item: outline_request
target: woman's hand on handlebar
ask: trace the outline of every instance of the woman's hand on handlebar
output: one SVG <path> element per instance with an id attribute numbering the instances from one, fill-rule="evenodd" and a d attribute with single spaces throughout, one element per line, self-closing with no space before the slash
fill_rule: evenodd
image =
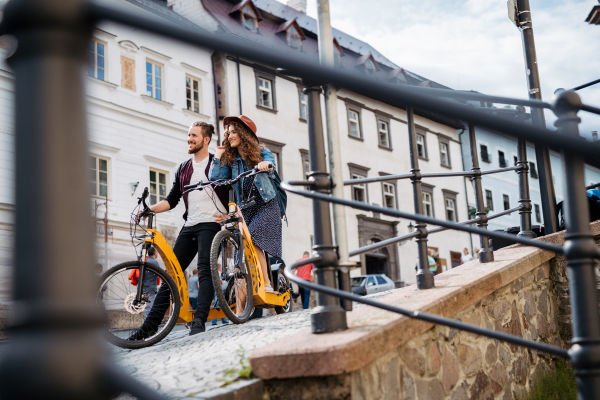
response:
<path id="1" fill-rule="evenodd" d="M 270 162 L 266 161 L 261 161 L 257 166 L 258 170 L 263 171 L 271 170 L 273 167 L 273 166 Z"/>
<path id="2" fill-rule="evenodd" d="M 215 222 L 219 223 L 227 219 L 228 217 L 228 215 L 214 214 L 213 217 Z"/>

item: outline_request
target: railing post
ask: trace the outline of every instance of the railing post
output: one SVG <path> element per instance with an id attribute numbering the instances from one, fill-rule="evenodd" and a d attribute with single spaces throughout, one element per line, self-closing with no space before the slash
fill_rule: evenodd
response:
<path id="1" fill-rule="evenodd" d="M 414 208 L 416 214 L 424 214 L 421 185 L 421 176 L 419 166 L 413 107 L 407 104 L 406 108 L 411 162 L 411 173 L 415 175 L 411 179 L 413 186 Z M 418 248 L 419 260 L 418 269 L 416 274 L 417 286 L 418 289 L 427 289 L 435 287 L 434 279 L 434 275 L 429 268 L 427 242 L 428 232 L 426 228 L 426 224 L 415 221 L 415 229 L 420 232 L 416 239 Z"/>
<path id="2" fill-rule="evenodd" d="M 309 158 L 311 171 L 308 179 L 314 183 L 312 189 L 322 193 L 330 193 L 331 187 L 331 181 L 327 169 L 320 101 L 322 90 L 319 86 L 305 84 L 304 91 L 307 95 L 308 99 Z M 316 283 L 333 288 L 337 288 L 337 280 L 338 259 L 337 248 L 333 245 L 332 228 L 329 203 L 313 199 L 314 246 L 312 252 L 321 256 L 323 260 L 315 264 L 315 271 Z M 340 305 L 339 298 L 318 292 L 317 297 L 317 307 L 311 312 L 311 325 L 313 333 L 324 333 L 347 329 L 346 313 Z"/>
<path id="3" fill-rule="evenodd" d="M 485 208 L 481 180 L 481 171 L 479 165 L 475 129 L 475 125 L 470 122 L 468 124 L 470 147 L 473 167 L 472 168 L 473 175 L 472 180 L 474 184 L 476 205 L 476 217 L 480 219 L 476 226 L 483 229 L 487 229 L 488 223 L 487 213 L 485 212 Z M 489 236 L 479 235 L 480 239 L 480 250 L 478 254 L 478 259 L 480 263 L 485 263 L 494 261 L 493 251 L 490 249 Z"/>
<path id="4" fill-rule="evenodd" d="M 598 300 L 594 267 L 597 248 L 590 229 L 590 217 L 584 177 L 584 157 L 571 151 L 563 151 L 565 166 L 565 208 L 566 238 L 564 247 L 569 269 L 569 285 L 571 298 L 573 339 L 569 354 L 574 367 L 578 385 L 578 400 L 600 399 L 600 319 L 598 309 Z M 577 113 L 581 105 L 580 97 L 573 91 L 562 91 L 555 96 L 552 107 L 558 118 L 555 124 L 561 133 L 571 136 L 575 140 L 580 140 L 578 128 L 579 119 Z"/>
<path id="5" fill-rule="evenodd" d="M 517 150 L 517 166 L 521 167 L 521 169 L 517 170 L 519 185 L 519 201 L 518 201 L 522 208 L 519 212 L 520 218 L 520 231 L 517 235 L 534 239 L 537 235 L 531 230 L 531 215 L 532 207 L 530 198 L 529 179 L 529 165 L 527 159 L 527 144 L 525 139 L 518 137 L 517 142 L 518 149 Z M 516 118 L 524 122 L 525 116 L 525 111 L 523 107 L 517 109 L 521 112 Z"/>

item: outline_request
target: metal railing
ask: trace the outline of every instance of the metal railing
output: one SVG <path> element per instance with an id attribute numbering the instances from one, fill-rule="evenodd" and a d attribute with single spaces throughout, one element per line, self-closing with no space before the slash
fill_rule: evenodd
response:
<path id="1" fill-rule="evenodd" d="M 589 227 L 589 211 L 585 192 L 583 156 L 597 156 L 600 145 L 579 140 L 577 111 L 582 110 L 600 114 L 600 109 L 582 104 L 575 92 L 560 92 L 552 104 L 445 90 L 393 85 L 342 70 L 326 68 L 303 57 L 280 53 L 226 34 L 215 35 L 199 29 L 189 29 L 166 21 L 150 20 L 133 13 L 82 0 L 51 2 L 44 0 L 11 0 L 5 7 L 0 33 L 15 35 L 19 45 L 8 61 L 16 77 L 16 222 L 14 296 L 17 305 L 11 327 L 12 343 L 4 352 L 0 365 L 0 398 L 5 399 L 85 398 L 106 399 L 123 390 L 143 399 L 161 398 L 116 370 L 108 360 L 98 332 L 103 322 L 93 302 L 92 249 L 86 162 L 87 146 L 83 80 L 86 49 L 94 25 L 101 21 L 111 21 L 285 69 L 287 74 L 302 78 L 308 98 L 311 173 L 307 182 L 299 182 L 311 190 L 302 189 L 288 182 L 282 184 L 288 191 L 313 199 L 314 238 L 313 257 L 303 261 L 315 263 L 317 284 L 299 280 L 289 271 L 300 264 L 289 266 L 285 274 L 299 285 L 318 291 L 318 306 L 311 315 L 313 332 L 328 332 L 345 329 L 348 302 L 353 301 L 505 341 L 571 359 L 577 375 L 580 399 L 600 399 L 600 322 L 594 272 L 594 260 L 600 257 Z M 421 259 L 427 235 L 447 228 L 479 234 L 483 239 L 498 238 L 565 254 L 569 264 L 573 331 L 570 351 L 444 318 L 384 304 L 349 294 L 348 272 L 338 267 L 338 256 L 332 237 L 329 202 L 419 222 L 416 234 Z M 411 174 L 402 179 L 411 179 L 417 193 L 424 174 L 419 172 L 414 133 L 413 107 L 469 121 L 469 134 L 473 136 L 476 125 L 515 135 L 519 140 L 519 165 L 511 169 L 520 174 L 521 204 L 521 235 L 509 235 L 484 229 L 491 216 L 485 214 L 482 197 L 478 196 L 476 219 L 458 223 L 423 216 L 422 201 L 415 195 L 415 214 L 329 196 L 331 185 L 326 168 L 320 104 L 321 85 L 327 83 L 408 110 L 411 153 Z M 567 235 L 565 246 L 531 240 L 525 141 L 542 142 L 562 149 L 565 158 Z M 466 99 L 552 109 L 557 115 L 558 132 L 509 120 L 458 103 Z M 472 172 L 462 172 L 457 176 L 471 176 L 478 186 L 483 175 L 501 170 L 481 172 L 474 162 Z M 426 287 L 433 282 L 426 272 L 421 274 L 421 287 Z M 485 262 L 494 257 L 491 251 L 480 255 Z M 39 205 L 39 190 L 44 192 L 44 207 Z M 440 227 L 427 231 L 427 224 Z"/>

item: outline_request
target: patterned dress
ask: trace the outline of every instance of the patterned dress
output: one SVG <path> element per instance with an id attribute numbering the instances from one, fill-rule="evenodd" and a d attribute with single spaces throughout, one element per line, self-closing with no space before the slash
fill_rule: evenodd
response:
<path id="1" fill-rule="evenodd" d="M 255 204 L 242 210 L 242 213 L 251 235 L 253 243 L 272 256 L 282 257 L 282 226 L 278 201 L 276 196 L 268 202 L 266 204 L 254 184 L 254 178 L 243 179 L 243 198 L 244 202 L 254 196 Z M 243 162 L 244 171 L 250 170 L 247 164 Z"/>

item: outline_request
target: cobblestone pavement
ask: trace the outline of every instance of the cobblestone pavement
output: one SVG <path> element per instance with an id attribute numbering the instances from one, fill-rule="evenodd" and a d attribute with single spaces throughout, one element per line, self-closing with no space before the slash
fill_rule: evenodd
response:
<path id="1" fill-rule="evenodd" d="M 249 365 L 247 358 L 251 350 L 268 344 L 304 329 L 310 329 L 310 310 L 302 310 L 284 314 L 259 318 L 240 325 L 218 325 L 201 334 L 189 337 L 187 330 L 176 330 L 155 346 L 138 350 L 127 350 L 113 347 L 114 357 L 117 363 L 127 372 L 142 382 L 172 398 L 202 398 L 201 393 L 224 386 L 238 377 L 244 364 Z M 129 399 L 130 397 L 123 396 L 119 399 Z"/>

